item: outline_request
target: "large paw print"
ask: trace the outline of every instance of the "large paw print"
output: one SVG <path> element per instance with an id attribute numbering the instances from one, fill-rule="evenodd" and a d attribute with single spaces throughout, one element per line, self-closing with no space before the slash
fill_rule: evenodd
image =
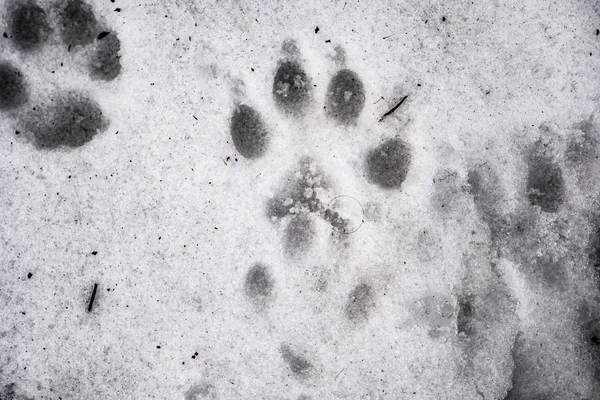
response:
<path id="1" fill-rule="evenodd" d="M 277 194 L 267 205 L 267 215 L 277 222 L 283 220 L 287 225 L 285 236 L 286 249 L 290 255 L 310 251 L 310 243 L 315 237 L 315 220 L 319 218 L 329 223 L 334 230 L 345 234 L 352 233 L 360 224 L 352 214 L 352 208 L 359 208 L 350 199 L 331 201 L 336 197 L 335 179 L 327 174 L 311 154 L 307 152 L 300 157 Z M 286 41 L 283 46 L 284 55 L 275 72 L 272 87 L 272 100 L 282 119 L 291 119 L 299 134 L 307 129 L 317 132 L 323 128 L 316 125 L 314 114 L 315 98 L 313 81 L 304 69 L 297 46 L 293 41 Z M 338 130 L 347 131 L 349 135 L 359 135 L 362 126 L 358 123 L 365 104 L 366 96 L 364 84 L 356 72 L 342 66 L 330 79 L 325 95 L 323 110 L 324 115 Z M 381 189 L 400 189 L 407 176 L 411 161 L 411 151 L 406 142 L 391 135 L 384 142 L 369 149 L 364 158 L 363 175 L 368 181 Z M 248 104 L 239 102 L 233 111 L 230 126 L 231 139 L 237 153 L 250 160 L 268 157 L 273 131 L 265 122 L 260 111 Z"/>
<path id="2" fill-rule="evenodd" d="M 120 58 L 121 45 L 118 35 L 97 18 L 92 7 L 81 0 L 61 0 L 44 8 L 33 0 L 16 0 L 8 3 L 4 21 L 3 46 L 13 50 L 11 55 L 8 51 L 0 60 L 0 112 L 7 115 L 15 126 L 15 133 L 29 138 L 36 148 L 53 149 L 61 147 L 76 148 L 88 143 L 99 133 L 107 129 L 109 122 L 98 104 L 84 87 L 98 83 L 112 81 L 120 75 L 122 68 Z"/>
<path id="3" fill-rule="evenodd" d="M 362 115 L 369 95 L 360 75 L 346 66 L 344 60 L 335 62 L 337 71 L 328 76 L 322 107 L 318 107 L 319 88 L 308 73 L 297 45 L 294 41 L 285 41 L 282 47 L 283 55 L 273 72 L 271 98 L 277 126 L 287 126 L 289 135 L 294 137 L 291 168 L 283 174 L 282 182 L 274 188 L 274 195 L 265 202 L 265 218 L 269 219 L 280 234 L 282 255 L 290 264 L 309 265 L 319 257 L 314 255 L 339 243 L 352 247 L 350 235 L 358 230 L 365 219 L 365 207 L 349 193 L 342 193 L 339 182 L 341 173 L 325 165 L 329 160 L 313 146 L 314 142 L 327 139 L 322 136 L 331 131 L 334 137 L 365 137 L 371 125 L 380 119 L 372 115 Z M 350 162 L 356 173 L 353 178 L 364 189 L 363 193 L 392 191 L 401 192 L 411 168 L 412 150 L 406 141 L 399 137 L 396 130 L 387 128 L 384 138 L 376 138 Z M 275 135 L 286 135 L 286 130 L 273 129 L 250 97 L 236 103 L 230 119 L 230 133 L 233 150 L 250 164 L 274 157 Z M 354 330 L 365 325 L 376 311 L 380 288 L 368 278 L 360 276 L 349 285 L 340 284 L 341 288 L 332 288 L 330 292 L 343 292 L 336 315 Z M 246 298 L 253 304 L 263 309 L 277 299 L 278 286 L 284 285 L 272 267 L 264 261 L 249 266 L 242 287 Z M 286 342 L 277 346 L 281 362 L 298 381 L 305 382 L 318 375 L 319 362 L 311 358 L 309 349 Z M 325 292 L 328 285 L 336 284 L 319 280 L 316 285 L 305 284 L 316 292 Z"/>

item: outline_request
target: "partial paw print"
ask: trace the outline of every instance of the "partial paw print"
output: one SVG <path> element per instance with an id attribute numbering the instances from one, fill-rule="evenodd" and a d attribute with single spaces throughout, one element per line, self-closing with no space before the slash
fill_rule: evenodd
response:
<path id="1" fill-rule="evenodd" d="M 521 271 L 531 283 L 550 291 L 566 291 L 569 285 L 580 283 L 571 281 L 578 272 L 571 269 L 582 260 L 574 256 L 581 243 L 593 240 L 579 235 L 588 235 L 579 228 L 589 223 L 595 213 L 590 209 L 595 202 L 594 193 L 589 193 L 589 185 L 597 185 L 592 181 L 598 169 L 592 136 L 581 129 L 583 125 L 579 124 L 566 134 L 559 133 L 557 128 L 542 124 L 536 131 L 529 134 L 536 138 L 520 149 L 520 157 L 513 160 L 516 179 L 509 183 L 512 187 L 503 187 L 499 167 L 487 161 L 479 163 L 469 171 L 467 184 L 473 197 L 476 211 L 489 228 L 492 241 L 499 255 L 521 266 Z"/>
<path id="2" fill-rule="evenodd" d="M 266 218 L 278 233 L 280 243 L 273 243 L 287 264 L 307 269 L 305 276 L 317 277 L 314 284 L 299 277 L 296 285 L 317 296 L 332 293 L 345 293 L 338 297 L 336 315 L 351 329 L 363 328 L 376 311 L 384 283 L 360 274 L 346 283 L 335 271 L 335 267 L 325 272 L 324 264 L 345 264 L 344 258 L 353 251 L 352 237 L 372 216 L 374 206 L 369 194 L 401 193 L 411 169 L 413 149 L 397 128 L 382 124 L 380 128 L 373 128 L 381 118 L 373 112 L 373 107 L 367 107 L 370 93 L 361 76 L 346 64 L 343 50 L 338 48 L 330 71 L 312 71 L 317 74 L 326 73 L 324 90 L 320 89 L 321 83 L 308 72 L 311 65 L 303 58 L 296 41 L 285 41 L 282 47 L 282 56 L 273 72 L 269 93 L 272 113 L 266 105 L 261 109 L 253 97 L 238 90 L 229 125 L 232 150 L 248 165 L 282 165 L 277 171 L 264 170 L 266 176 L 272 171 L 278 182 L 273 187 L 273 194 L 264 201 L 264 215 L 256 218 Z M 248 266 L 242 287 L 246 298 L 261 310 L 276 302 L 282 285 L 287 285 L 270 263 L 265 260 Z M 309 349 L 285 342 L 277 346 L 282 363 L 299 382 L 306 382 L 318 376 L 319 362 L 311 358 Z M 330 304 L 321 308 L 335 307 Z"/>
<path id="3" fill-rule="evenodd" d="M 32 398 L 21 394 L 18 385 L 11 383 L 6 385 L 2 388 L 0 388 L 0 398 L 10 400 L 32 400 Z"/>
<path id="4" fill-rule="evenodd" d="M 0 59 L 0 112 L 8 117 L 17 135 L 27 137 L 37 149 L 77 148 L 91 141 L 95 136 L 108 128 L 109 122 L 98 102 L 92 96 L 91 91 L 116 79 L 121 73 L 121 44 L 117 34 L 98 18 L 92 6 L 81 0 L 62 0 L 40 3 L 35 0 L 9 0 L 4 11 L 2 45 L 5 49 L 4 54 Z"/>
<path id="5" fill-rule="evenodd" d="M 495 143 L 486 143 L 486 156 L 476 155 L 464 172 L 444 169 L 434 177 L 433 207 L 453 232 L 461 232 L 457 225 L 468 227 L 460 240 L 470 244 L 462 256 L 461 283 L 454 288 L 454 300 L 436 293 L 435 300 L 425 298 L 416 313 L 421 321 L 427 315 L 432 334 L 450 338 L 461 347 L 464 360 L 459 377 L 474 382 L 475 392 L 485 399 L 505 391 L 506 399 L 529 398 L 584 398 L 595 391 L 592 376 L 600 370 L 597 346 L 599 312 L 593 303 L 598 301 L 595 286 L 600 279 L 598 205 L 599 170 L 596 123 L 590 118 L 566 129 L 548 124 L 509 133 L 514 145 L 509 150 Z M 506 383 L 491 374 L 490 370 L 501 371 Z M 497 146 L 501 149 L 497 157 L 489 156 Z M 583 350 L 574 351 L 572 345 L 575 341 Z M 579 387 L 578 393 L 569 391 L 571 387 Z"/>
<path id="6" fill-rule="evenodd" d="M 589 306 L 597 301 L 598 263 L 598 192 L 597 129 L 591 118 L 567 130 L 545 124 L 534 130 L 527 130 L 527 136 L 522 138 L 518 157 L 509 161 L 512 165 L 504 165 L 504 170 L 497 162 L 483 161 L 477 163 L 468 174 L 468 186 L 473 197 L 475 207 L 481 219 L 488 226 L 493 250 L 504 266 L 503 271 L 513 296 L 518 299 L 516 310 L 519 320 L 519 334 L 513 346 L 513 360 L 512 385 L 505 399 L 528 398 L 564 398 L 574 394 L 566 388 L 578 386 L 577 398 L 584 398 L 598 389 L 600 382 L 597 377 L 600 363 L 597 353 L 598 313 L 596 306 Z M 467 302 L 461 307 L 464 315 L 473 314 L 472 306 Z M 577 342 L 581 351 L 574 351 L 571 342 Z M 506 181 L 506 176 L 517 177 Z"/>

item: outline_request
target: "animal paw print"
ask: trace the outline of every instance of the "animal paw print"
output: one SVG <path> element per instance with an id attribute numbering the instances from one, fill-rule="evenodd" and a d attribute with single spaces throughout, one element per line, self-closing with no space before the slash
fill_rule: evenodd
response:
<path id="1" fill-rule="evenodd" d="M 595 139 L 598 130 L 591 118 L 567 130 L 542 125 L 530 134 L 536 138 L 522 147 L 516 183 L 512 182 L 516 206 L 511 210 L 506 210 L 507 196 L 499 186 L 499 169 L 493 162 L 480 164 L 468 173 L 468 182 L 477 212 L 489 229 L 492 245 L 500 259 L 504 259 L 515 282 L 529 290 L 521 290 L 521 305 L 519 332 L 512 349 L 513 367 L 511 388 L 504 399 L 535 398 L 559 398 L 567 396 L 566 383 L 556 384 L 552 374 L 559 375 L 565 381 L 575 382 L 587 391 L 598 393 L 600 362 L 598 346 L 600 312 L 597 307 L 598 265 L 599 247 L 597 213 L 597 145 Z M 472 319 L 478 312 L 472 301 L 460 304 L 463 320 Z M 570 335 L 569 341 L 559 338 L 556 327 L 560 327 Z M 573 351 L 570 340 L 576 341 L 581 350 Z"/>
<path id="2" fill-rule="evenodd" d="M 4 386 L 4 387 L 0 389 L 0 398 L 4 399 L 17 400 L 31 400 L 32 398 L 25 396 L 21 394 L 18 386 L 14 383 L 11 383 Z"/>
<path id="3" fill-rule="evenodd" d="M 346 131 L 348 135 L 358 135 L 365 124 L 360 118 L 365 105 L 366 93 L 363 82 L 357 73 L 343 66 L 331 77 L 326 90 L 322 115 L 315 117 L 315 85 L 303 66 L 296 43 L 287 40 L 283 45 L 283 56 L 275 72 L 272 85 L 272 100 L 281 118 L 295 125 L 299 135 L 303 135 L 309 129 L 313 129 L 306 138 L 325 128 L 317 126 L 308 127 L 323 116 L 332 125 L 331 130 Z M 285 235 L 286 249 L 291 255 L 308 251 L 316 234 L 315 220 L 319 218 L 331 225 L 334 230 L 343 234 L 350 234 L 362 224 L 362 214 L 358 224 L 351 212 L 363 213 L 350 199 L 336 199 L 336 189 L 332 177 L 327 174 L 314 156 L 308 151 L 298 157 L 296 165 L 276 195 L 267 203 L 267 215 L 275 221 L 289 219 Z M 411 162 L 411 150 L 406 142 L 396 137 L 389 137 L 379 145 L 371 148 L 365 156 L 362 174 L 368 182 L 382 189 L 400 190 L 407 176 Z M 268 156 L 274 132 L 266 123 L 260 111 L 248 103 L 238 102 L 232 114 L 230 125 L 231 139 L 237 153 L 249 160 L 256 160 Z M 351 214 L 344 216 L 342 209 Z M 301 143 L 303 147 L 308 147 L 308 143 Z"/>
<path id="4" fill-rule="evenodd" d="M 13 50 L 0 58 L 0 112 L 14 122 L 16 134 L 25 134 L 37 149 L 77 148 L 91 141 L 97 134 L 106 130 L 110 124 L 97 101 L 91 96 L 87 87 L 115 80 L 122 72 L 120 56 L 121 44 L 117 34 L 98 19 L 92 6 L 81 0 L 60 0 L 55 3 L 48 3 L 45 8 L 33 0 L 13 0 L 8 3 L 3 24 L 3 47 Z"/>
<path id="5" fill-rule="evenodd" d="M 265 216 L 279 233 L 281 254 L 288 264 L 307 266 L 323 261 L 328 263 L 336 243 L 352 248 L 352 236 L 366 220 L 362 193 L 401 191 L 410 172 L 413 151 L 405 140 L 397 136 L 398 132 L 383 125 L 384 136 L 378 141 L 375 135 L 370 143 L 367 136 L 380 118 L 364 113 L 370 93 L 359 74 L 345 65 L 344 57 L 334 59 L 335 69 L 327 79 L 322 108 L 318 107 L 319 86 L 309 73 L 296 42 L 287 40 L 282 47 L 282 56 L 273 72 L 270 93 L 273 113 L 265 113 L 259 110 L 251 96 L 236 101 L 229 124 L 232 148 L 250 164 L 272 161 L 276 154 L 287 153 L 290 167 L 282 174 L 281 183 L 275 187 L 273 195 L 264 204 Z M 343 293 L 337 315 L 351 329 L 358 329 L 366 324 L 377 309 L 377 301 L 381 291 L 379 285 L 366 277 L 360 276 L 349 285 L 334 279 L 320 278 L 314 286 L 301 282 L 318 293 Z M 275 302 L 280 287 L 285 285 L 272 266 L 262 260 L 248 267 L 242 286 L 245 297 L 253 304 L 262 309 Z M 284 340 L 276 349 L 283 367 L 299 382 L 312 381 L 319 373 L 319 361 L 313 359 L 310 349 Z M 347 153 L 340 152 L 339 156 L 353 159 L 343 160 L 319 149 L 344 138 L 367 138 L 368 147 L 357 152 L 355 148 Z M 282 146 L 279 138 L 287 134 L 289 141 Z M 362 188 L 351 192 L 341 192 L 350 186 Z M 356 182 L 350 185 L 345 184 L 349 178 Z M 337 48 L 338 54 L 343 54 L 343 50 Z M 352 140 L 346 144 L 352 148 Z"/>

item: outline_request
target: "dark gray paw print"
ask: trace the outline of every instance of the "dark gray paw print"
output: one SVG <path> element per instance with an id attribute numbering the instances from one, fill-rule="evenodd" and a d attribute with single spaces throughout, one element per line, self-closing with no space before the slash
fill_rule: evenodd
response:
<path id="1" fill-rule="evenodd" d="M 284 257 L 300 264 L 321 240 L 319 226 L 327 226 L 331 236 L 337 236 L 339 241 L 356 231 L 363 222 L 363 208 L 355 198 L 337 193 L 335 170 L 326 172 L 320 160 L 307 151 L 297 158 L 274 194 L 265 204 L 265 217 L 280 228 Z M 283 56 L 274 70 L 271 90 L 273 110 L 277 117 L 298 129 L 291 128 L 290 134 L 302 135 L 304 127 L 313 122 L 316 113 L 330 123 L 333 128 L 348 135 L 360 135 L 366 121 L 360 119 L 374 117 L 362 115 L 368 96 L 366 87 L 358 73 L 343 65 L 328 79 L 322 108 L 317 107 L 315 85 L 305 66 L 295 41 L 286 41 L 283 45 Z M 365 149 L 359 179 L 373 191 L 401 191 L 411 167 L 412 157 L 411 146 L 392 133 L 388 138 Z M 261 111 L 253 105 L 250 96 L 249 100 L 235 104 L 231 115 L 229 128 L 233 150 L 249 163 L 269 159 L 276 133 L 268 124 Z M 351 328 L 356 329 L 367 323 L 377 308 L 378 295 L 377 287 L 363 278 L 347 289 L 339 314 Z M 275 300 L 281 282 L 273 268 L 263 261 L 249 266 L 242 284 L 245 296 L 251 303 L 264 309 Z M 318 366 L 302 348 L 296 349 L 287 344 L 281 344 L 279 348 L 282 364 L 298 381 L 303 382 L 318 373 Z M 379 123 L 376 117 L 372 123 Z"/>
<path id="2" fill-rule="evenodd" d="M 61 65 L 70 64 L 83 58 L 86 70 L 77 72 L 94 85 L 115 80 L 121 73 L 121 44 L 117 34 L 98 20 L 91 5 L 81 0 L 61 0 L 44 9 L 34 0 L 15 0 L 8 4 L 3 25 L 3 45 L 14 52 L 0 59 L 0 112 L 14 122 L 16 134 L 27 136 L 37 149 L 77 148 L 92 140 L 97 134 L 106 130 L 109 124 L 99 104 L 86 91 L 70 89 L 61 83 L 51 82 L 57 89 L 34 97 L 35 92 L 32 81 L 20 65 L 25 64 L 36 65 L 29 69 L 31 74 L 46 74 L 50 63 L 40 62 L 50 55 L 51 65 Z M 71 78 L 80 80 L 76 75 Z"/>

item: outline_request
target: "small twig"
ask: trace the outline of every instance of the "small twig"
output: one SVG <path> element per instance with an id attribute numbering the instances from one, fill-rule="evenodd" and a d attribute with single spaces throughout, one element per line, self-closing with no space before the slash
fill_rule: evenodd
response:
<path id="1" fill-rule="evenodd" d="M 457 176 L 457 172 L 451 172 L 445 169 L 444 170 L 445 173 L 446 171 L 446 175 L 444 177 L 439 179 L 439 181 L 444 181 L 450 178 L 450 177 L 454 177 Z"/>
<path id="2" fill-rule="evenodd" d="M 397 110 L 403 103 L 407 98 L 409 96 L 407 95 L 400 100 L 398 104 L 397 104 L 391 109 L 382 116 L 379 120 L 379 122 L 381 122 L 388 116 Z"/>
<path id="3" fill-rule="evenodd" d="M 98 284 L 96 283 L 95 282 L 92 294 L 88 307 L 88 312 L 91 312 L 94 300 L 96 295 Z"/>
<path id="4" fill-rule="evenodd" d="M 336 376 L 334 379 L 335 382 L 340 375 L 346 368 L 345 366 Z"/>

